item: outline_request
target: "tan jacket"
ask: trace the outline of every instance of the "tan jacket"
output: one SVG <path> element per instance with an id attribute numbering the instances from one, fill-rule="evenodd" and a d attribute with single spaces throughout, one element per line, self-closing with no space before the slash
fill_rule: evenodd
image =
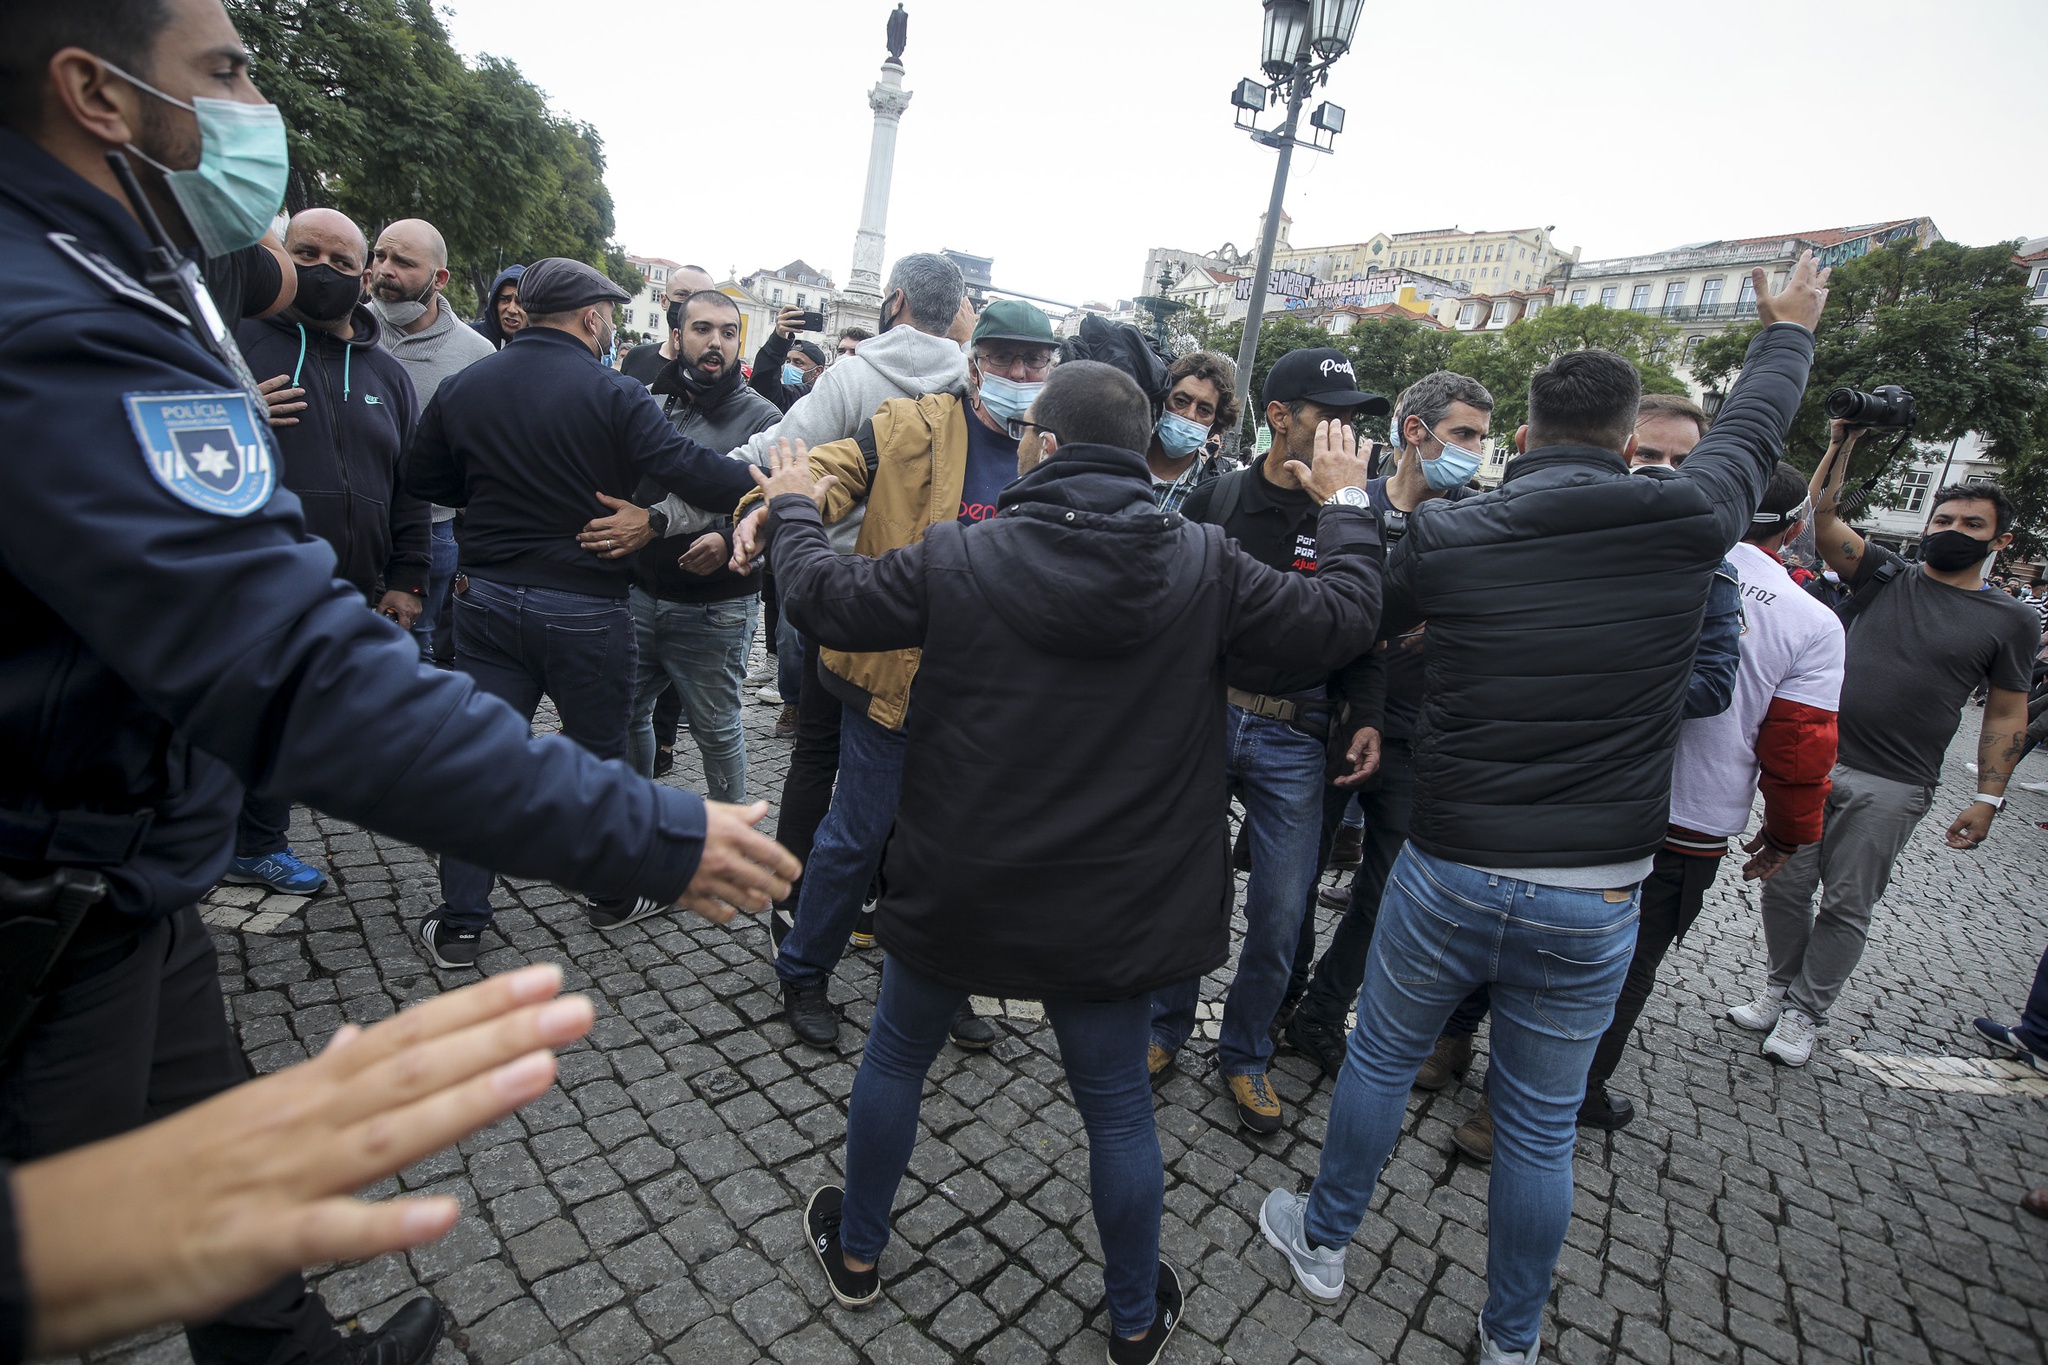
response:
<path id="1" fill-rule="evenodd" d="M 961 396 L 938 393 L 884 401 L 872 419 L 876 463 L 872 479 L 858 437 L 835 441 L 809 450 L 810 465 L 815 475 L 834 475 L 838 484 L 828 492 L 821 514 L 828 525 L 841 520 L 863 499 L 867 508 L 855 551 L 870 558 L 921 541 L 928 527 L 959 516 L 968 453 L 968 421 L 975 420 Z M 839 688 L 843 701 L 865 700 L 868 719 L 892 731 L 903 728 L 909 695 L 922 652 L 913 648 L 879 653 L 848 654 L 828 649 L 819 651 L 825 669 L 856 691 Z M 737 510 L 743 517 L 760 495 L 755 492 Z"/>

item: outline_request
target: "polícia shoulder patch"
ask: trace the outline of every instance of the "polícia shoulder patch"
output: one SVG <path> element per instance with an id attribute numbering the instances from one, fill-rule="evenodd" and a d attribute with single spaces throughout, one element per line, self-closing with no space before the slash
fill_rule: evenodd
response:
<path id="1" fill-rule="evenodd" d="M 129 393 L 122 398 L 151 474 L 175 497 L 200 510 L 227 517 L 242 517 L 267 503 L 276 486 L 276 469 L 262 425 L 247 394 L 231 392 Z"/>

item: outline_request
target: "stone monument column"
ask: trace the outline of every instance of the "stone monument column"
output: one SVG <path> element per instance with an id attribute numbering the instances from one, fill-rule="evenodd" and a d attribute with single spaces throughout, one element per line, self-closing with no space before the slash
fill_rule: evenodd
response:
<path id="1" fill-rule="evenodd" d="M 882 296 L 885 233 L 897 133 L 902 115 L 912 96 L 902 88 L 904 69 L 900 59 L 907 25 L 901 4 L 891 16 L 889 35 L 890 54 L 880 69 L 880 77 L 867 96 L 874 116 L 870 154 L 861 219 L 854 246 L 850 279 L 841 307 L 848 313 L 866 313 L 868 321 L 878 320 Z"/>

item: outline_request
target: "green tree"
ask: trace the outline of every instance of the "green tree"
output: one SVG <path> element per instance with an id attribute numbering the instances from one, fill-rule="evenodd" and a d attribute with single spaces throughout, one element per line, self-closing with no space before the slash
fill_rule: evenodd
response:
<path id="1" fill-rule="evenodd" d="M 2013 261 L 2014 243 L 1975 248 L 1941 241 L 1922 248 L 1890 247 L 1841 264 L 1832 274 L 1828 306 L 1816 331 L 1814 368 L 1788 440 L 1788 459 L 1811 469 L 1827 446 L 1826 394 L 1840 385 L 1864 390 L 1895 383 L 1914 394 L 1917 412 L 1914 440 L 1946 445 L 1967 432 L 1979 432 L 2001 464 L 2001 482 L 2020 506 L 2023 552 L 2038 548 L 2037 532 L 2048 528 L 2048 346 L 2034 333 L 2041 320 L 2028 299 L 2025 270 Z M 1697 351 L 1693 369 L 1702 382 L 1724 387 L 1735 377 L 1759 322 L 1707 339 Z M 1852 477 L 1887 482 L 1913 454 L 1907 444 L 1879 438 L 1861 443 Z"/>
<path id="2" fill-rule="evenodd" d="M 551 113 L 544 97 L 510 62 L 484 56 L 473 68 L 455 51 L 429 0 L 227 0 L 229 12 L 253 54 L 258 85 L 279 105 L 288 128 L 292 166 L 286 205 L 292 212 L 318 203 L 345 211 L 371 234 L 395 218 L 417 216 L 433 222 L 448 243 L 453 274 L 478 298 L 504 263 L 567 255 L 607 270 L 633 291 L 644 283 L 612 242 L 615 225 L 601 140 L 593 129 Z"/>
<path id="3" fill-rule="evenodd" d="M 1554 306 L 1517 321 L 1501 331 L 1462 333 L 1452 348 L 1447 368 L 1480 380 L 1496 398 L 1492 432 L 1496 440 L 1507 440 L 1527 419 L 1528 381 L 1537 369 L 1566 353 L 1591 347 L 1609 350 L 1630 360 L 1636 366 L 1645 392 L 1684 393 L 1687 387 L 1669 367 L 1669 359 L 1677 353 L 1678 329 L 1652 316 L 1598 306 Z"/>

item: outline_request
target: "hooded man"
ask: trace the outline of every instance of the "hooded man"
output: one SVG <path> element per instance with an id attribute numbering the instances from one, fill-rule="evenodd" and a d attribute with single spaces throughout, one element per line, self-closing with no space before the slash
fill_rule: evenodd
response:
<path id="1" fill-rule="evenodd" d="M 516 263 L 501 270 L 490 285 L 481 314 L 469 325 L 495 349 L 501 349 L 526 323 L 526 315 L 520 306 L 518 285 L 526 267 Z"/>
<path id="2" fill-rule="evenodd" d="M 372 254 L 370 307 L 382 325 L 377 340 L 407 369 L 421 410 L 432 400 L 441 380 L 494 353 L 490 343 L 458 321 L 441 293 L 449 279 L 445 241 L 437 229 L 423 219 L 405 219 L 392 223 L 380 235 Z M 451 588 L 456 566 L 455 509 L 430 504 L 431 557 L 428 586 L 413 631 L 425 657 L 443 667 L 452 664 Z"/>

